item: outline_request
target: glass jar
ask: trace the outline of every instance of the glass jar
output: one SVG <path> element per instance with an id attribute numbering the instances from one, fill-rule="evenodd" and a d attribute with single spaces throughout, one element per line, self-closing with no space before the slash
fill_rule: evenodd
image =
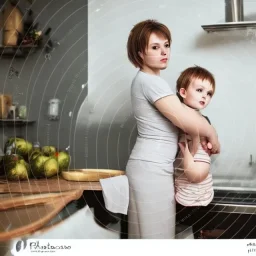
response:
<path id="1" fill-rule="evenodd" d="M 21 105 L 20 107 L 19 105 L 18 112 L 18 117 L 21 119 L 26 119 L 27 117 L 27 107 L 25 105 Z"/>
<path id="2" fill-rule="evenodd" d="M 59 108 L 60 100 L 55 98 L 50 100 L 49 99 L 48 115 L 48 116 L 50 120 L 57 120 L 59 117 Z"/>

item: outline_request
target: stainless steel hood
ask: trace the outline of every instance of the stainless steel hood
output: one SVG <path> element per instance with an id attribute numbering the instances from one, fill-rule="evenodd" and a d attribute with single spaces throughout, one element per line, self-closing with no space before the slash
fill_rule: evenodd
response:
<path id="1" fill-rule="evenodd" d="M 243 4 L 243 0 L 225 0 L 225 23 L 219 23 L 206 25 L 202 25 L 202 27 L 205 31 L 210 32 L 229 31 L 233 30 L 250 29 L 256 29 L 256 21 L 244 21 Z"/>

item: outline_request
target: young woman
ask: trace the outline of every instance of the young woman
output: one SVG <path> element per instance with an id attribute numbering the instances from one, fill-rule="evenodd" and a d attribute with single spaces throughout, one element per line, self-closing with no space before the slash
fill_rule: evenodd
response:
<path id="1" fill-rule="evenodd" d="M 160 77 L 160 71 L 167 68 L 170 55 L 171 34 L 168 28 L 164 25 L 154 20 L 145 20 L 135 25 L 130 33 L 127 44 L 128 58 L 134 66 L 140 68 L 132 83 L 131 90 L 131 98 L 133 111 L 137 122 L 138 136 L 134 147 L 129 158 L 126 169 L 126 174 L 128 178 L 130 187 L 130 198 L 128 216 L 128 238 L 174 238 L 175 234 L 175 205 L 173 171 L 173 164 L 177 152 L 178 138 L 178 127 L 190 135 L 193 143 L 192 154 L 196 152 L 198 147 L 200 136 L 206 137 L 211 144 L 211 153 L 218 153 L 220 148 L 217 136 L 213 127 L 202 117 L 196 114 L 194 110 L 182 104 L 167 82 Z"/>

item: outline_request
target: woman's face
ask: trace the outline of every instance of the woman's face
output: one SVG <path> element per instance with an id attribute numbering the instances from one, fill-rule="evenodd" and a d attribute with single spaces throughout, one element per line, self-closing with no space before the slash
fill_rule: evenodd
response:
<path id="1" fill-rule="evenodd" d="M 143 64 L 142 71 L 143 71 L 147 73 L 158 75 L 160 74 L 160 70 L 162 70 L 166 68 L 168 64 L 168 62 L 170 55 L 170 47 L 169 43 L 167 39 L 158 35 L 154 33 L 153 32 L 150 36 L 148 46 L 145 51 L 145 54 L 140 52 L 140 56 L 143 60 L 144 66 Z"/>

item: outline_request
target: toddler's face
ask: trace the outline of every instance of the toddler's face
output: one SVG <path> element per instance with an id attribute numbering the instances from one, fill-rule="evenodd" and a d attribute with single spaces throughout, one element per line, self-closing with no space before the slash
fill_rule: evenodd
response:
<path id="1" fill-rule="evenodd" d="M 182 87 L 180 93 L 183 98 L 183 102 L 187 105 L 195 109 L 196 109 L 200 110 L 205 108 L 210 102 L 213 95 L 213 88 L 211 84 L 208 80 L 194 79 L 193 79 L 186 90 Z"/>

